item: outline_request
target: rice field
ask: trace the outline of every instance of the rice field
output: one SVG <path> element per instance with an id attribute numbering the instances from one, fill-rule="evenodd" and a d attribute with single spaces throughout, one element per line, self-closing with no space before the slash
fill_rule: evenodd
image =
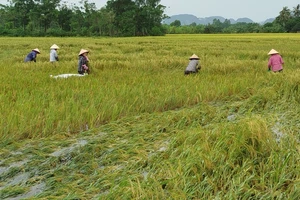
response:
<path id="1" fill-rule="evenodd" d="M 104 38 L 22 38 L 0 37 L 1 54 L 0 125 L 0 199 L 184 199 L 300 199 L 300 193 L 300 126 L 299 115 L 300 91 L 298 90 L 300 81 L 300 34 L 230 34 L 228 35 L 168 35 L 164 37 Z M 69 73 L 77 73 L 77 64 L 78 54 L 81 48 L 89 50 L 91 72 L 88 76 L 53 79 L 49 76 Z M 283 73 L 267 72 L 268 52 L 273 48 L 280 52 L 285 62 Z M 197 75 L 183 76 L 189 57 L 194 53 L 199 56 L 202 69 Z M 56 43 L 60 48 L 58 52 L 60 61 L 54 64 L 49 62 L 49 47 Z M 41 50 L 36 63 L 23 63 L 25 57 L 34 48 Z"/>

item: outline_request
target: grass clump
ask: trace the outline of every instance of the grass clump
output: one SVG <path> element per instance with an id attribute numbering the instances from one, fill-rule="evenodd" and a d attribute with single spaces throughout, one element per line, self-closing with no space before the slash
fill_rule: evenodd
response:
<path id="1" fill-rule="evenodd" d="M 15 186 L 13 187 L 8 187 L 4 189 L 0 190 L 0 198 L 3 199 L 15 197 L 26 192 L 26 188 L 21 187 L 17 187 Z"/>

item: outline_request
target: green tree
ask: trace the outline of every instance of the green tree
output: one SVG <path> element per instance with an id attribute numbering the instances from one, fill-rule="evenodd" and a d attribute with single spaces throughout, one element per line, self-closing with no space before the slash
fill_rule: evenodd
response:
<path id="1" fill-rule="evenodd" d="M 55 0 L 7 0 L 11 5 L 0 5 L 0 34 L 13 35 L 21 35 L 40 36 L 51 35 L 55 36 L 72 35 L 83 35 L 87 36 L 94 35 L 124 36 L 147 35 L 163 35 L 166 31 L 165 27 L 161 24 L 162 20 L 167 17 L 164 13 L 165 6 L 161 5 L 159 0 L 109 0 L 104 8 L 97 10 L 95 3 L 91 3 L 87 0 L 80 0 L 78 5 L 74 4 L 68 5 L 67 1 Z"/>
<path id="2" fill-rule="evenodd" d="M 230 26 L 231 25 L 231 21 L 227 19 L 225 19 L 225 21 L 223 23 L 223 28 L 226 28 Z"/>
<path id="3" fill-rule="evenodd" d="M 165 6 L 161 5 L 159 0 L 134 0 L 136 1 L 128 0 L 111 0 L 107 2 L 106 9 L 112 12 L 114 16 L 114 22 L 113 20 L 114 28 L 115 32 L 120 36 L 148 35 L 159 35 L 164 34 L 164 29 L 161 22 L 165 17 L 164 12 Z"/>
<path id="4" fill-rule="evenodd" d="M 38 5 L 34 4 L 34 5 L 31 9 L 28 14 L 29 16 L 30 21 L 26 28 L 30 33 L 33 36 L 40 36 L 40 35 L 42 31 L 42 22 L 41 18 L 40 9 Z"/>
<path id="5" fill-rule="evenodd" d="M 300 30 L 300 22 L 299 22 L 296 24 L 295 25 L 291 30 L 291 32 L 293 32 L 297 33 L 298 32 L 299 34 Z"/>
<path id="6" fill-rule="evenodd" d="M 115 17 L 114 13 L 105 8 L 101 8 L 98 12 L 99 20 L 99 35 L 112 36 L 114 35 L 114 26 L 113 24 Z"/>
<path id="7" fill-rule="evenodd" d="M 52 27 L 51 26 L 51 23 L 54 24 L 58 22 L 57 18 L 58 14 L 57 10 L 55 9 L 59 6 L 60 0 L 38 0 L 38 8 L 40 12 L 41 16 L 41 21 L 44 28 L 44 32 L 46 32 L 48 28 Z"/>
<path id="8" fill-rule="evenodd" d="M 300 4 L 298 4 L 295 8 L 294 6 L 292 13 L 293 11 L 293 16 L 296 18 L 300 18 Z"/>
<path id="9" fill-rule="evenodd" d="M 83 35 L 87 34 L 87 31 L 84 24 L 85 24 L 85 21 L 84 14 L 80 8 L 81 7 L 75 6 L 73 8 L 73 13 L 71 21 L 71 25 L 72 33 L 76 35 Z"/>
<path id="10" fill-rule="evenodd" d="M 260 32 L 267 33 L 275 33 L 284 32 L 284 31 L 283 27 L 279 24 L 275 22 L 271 23 L 272 22 L 267 22 L 269 23 L 266 23 L 261 27 Z"/>
<path id="11" fill-rule="evenodd" d="M 89 3 L 88 0 L 83 0 L 79 3 L 81 3 L 83 7 L 83 15 L 85 23 L 84 24 L 85 27 L 88 32 L 88 35 L 94 34 L 99 35 L 100 25 L 99 20 L 100 22 L 100 16 L 98 11 L 97 13 L 97 9 L 95 3 Z"/>
<path id="12" fill-rule="evenodd" d="M 64 4 L 59 7 L 58 16 L 58 23 L 61 29 L 66 32 L 71 32 L 72 28 L 71 30 L 71 22 L 73 14 L 73 13 L 72 9 L 67 6 L 69 5 Z"/>
<path id="13" fill-rule="evenodd" d="M 280 24 L 284 29 L 286 29 L 286 25 L 288 22 L 292 17 L 290 9 L 287 8 L 289 7 L 284 7 L 282 11 L 280 11 L 280 15 L 275 19 L 276 23 Z"/>
<path id="14" fill-rule="evenodd" d="M 7 6 L 0 4 L 0 35 L 7 35 L 9 28 L 10 27 L 6 27 L 12 22 L 9 21 L 10 17 L 9 18 L 10 12 L 7 11 L 11 8 L 8 6 Z"/>
<path id="15" fill-rule="evenodd" d="M 25 31 L 25 27 L 28 25 L 29 21 L 29 13 L 32 8 L 34 8 L 34 1 L 32 0 L 12 0 L 11 3 L 13 5 L 13 9 L 12 11 L 15 17 L 14 20 L 15 27 L 22 27 L 23 31 Z"/>
<path id="16" fill-rule="evenodd" d="M 296 18 L 293 18 L 291 19 L 287 22 L 285 28 L 286 26 L 286 31 L 289 32 L 296 32 L 298 31 L 297 24 L 300 23 L 300 20 Z"/>
<path id="17" fill-rule="evenodd" d="M 221 33 L 223 28 L 223 23 L 218 19 L 213 19 L 213 24 L 211 25 L 215 28 L 213 28 L 214 33 Z"/>
<path id="18" fill-rule="evenodd" d="M 196 33 L 204 33 L 205 25 L 201 24 L 200 24 L 196 26 Z"/>
<path id="19" fill-rule="evenodd" d="M 204 31 L 205 34 L 208 34 L 215 33 L 215 26 L 209 23 L 209 24 L 205 26 Z"/>
<path id="20" fill-rule="evenodd" d="M 160 0 L 135 0 L 135 3 L 137 7 L 136 14 L 136 34 L 139 35 L 161 35 L 165 33 L 162 33 L 164 29 L 161 24 L 162 20 L 167 17 L 164 13 L 165 6 L 164 6 L 160 4 Z"/>
<path id="21" fill-rule="evenodd" d="M 180 27 L 181 25 L 181 24 L 180 20 L 177 20 L 173 21 L 171 24 L 170 22 L 170 26 Z"/>
<path id="22" fill-rule="evenodd" d="M 161 24 L 161 23 L 163 19 L 167 18 L 167 17 L 164 13 L 165 8 L 166 7 L 161 4 L 160 5 L 160 0 L 146 0 L 146 5 L 148 12 L 148 22 L 147 29 L 151 30 L 150 35 L 162 35 L 164 34 L 164 30 Z"/>
<path id="23" fill-rule="evenodd" d="M 131 36 L 135 35 L 136 27 L 135 19 L 136 17 L 136 7 L 135 3 L 130 0 L 109 0 L 111 1 L 107 1 L 107 9 L 113 12 L 115 17 L 113 23 L 117 31 L 117 35 L 122 36 Z"/>

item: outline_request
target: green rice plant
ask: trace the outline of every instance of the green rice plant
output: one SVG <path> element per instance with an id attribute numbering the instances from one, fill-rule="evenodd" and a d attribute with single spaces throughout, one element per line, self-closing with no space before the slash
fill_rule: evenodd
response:
<path id="1" fill-rule="evenodd" d="M 11 188 L 7 188 L 0 191 L 0 198 L 6 199 L 4 198 L 14 197 L 20 194 L 22 194 L 26 192 L 26 189 L 21 187 L 9 187 Z"/>
<path id="2" fill-rule="evenodd" d="M 29 194 L 32 187 L 37 189 L 36 195 L 29 195 L 31 199 L 251 199 L 296 199 L 300 198 L 299 181 L 299 105 L 298 44 L 300 39 L 298 34 L 231 34 L 227 35 L 168 35 L 163 37 L 115 38 L 0 38 L 0 47 L 5 50 L 0 56 L 1 61 L 0 120 L 0 158 L 0 190 L 3 198 L 18 197 Z M 72 77 L 65 79 L 54 79 L 49 76 L 67 73 L 77 73 L 78 52 L 82 48 L 90 50 L 91 74 L 84 77 Z M 283 73 L 267 72 L 268 51 L 273 48 L 277 49 L 283 56 L 285 63 Z M 192 53 L 199 55 L 202 68 L 198 74 L 190 76 L 182 75 Z M 53 64 L 49 62 L 49 47 L 55 43 L 60 46 L 59 52 L 60 62 Z M 41 50 L 36 63 L 23 63 L 24 56 L 34 47 Z M 13 180 L 24 173 L 29 174 L 28 178 L 16 184 Z M 19 162 L 24 164 L 15 168 Z"/>
<path id="3" fill-rule="evenodd" d="M 4 82 L 2 96 L 2 122 L 3 126 L 1 137 L 10 138 L 13 134 L 18 138 L 42 137 L 63 132 L 67 134 L 79 132 L 87 128 L 97 127 L 101 124 L 132 114 L 142 112 L 164 111 L 198 103 L 202 101 L 211 101 L 234 98 L 239 98 L 241 93 L 246 94 L 245 88 L 254 88 L 257 83 L 257 78 L 260 78 L 267 59 L 266 53 L 269 48 L 265 43 L 278 37 L 282 38 L 277 45 L 296 42 L 298 37 L 292 36 L 278 35 L 273 39 L 274 35 L 244 35 L 240 36 L 232 35 L 213 36 L 209 35 L 183 35 L 177 36 L 138 38 L 134 40 L 128 38 L 47 38 L 47 42 L 43 39 L 35 40 L 35 46 L 31 47 L 31 38 L 16 38 L 12 41 L 2 37 L 2 48 L 7 49 L 6 53 L 11 55 L 3 67 L 2 82 Z M 49 78 L 50 74 L 55 75 L 61 73 L 76 73 L 77 53 L 82 48 L 89 48 L 92 69 L 93 73 L 86 79 L 71 78 L 67 80 L 54 80 Z M 203 68 L 200 74 L 194 77 L 183 77 L 182 72 L 191 53 L 197 53 L 200 57 Z M 59 63 L 53 65 L 48 62 L 48 47 L 53 43 L 60 44 L 59 54 L 61 58 Z M 42 53 L 37 57 L 38 63 L 21 63 L 29 49 L 39 47 Z M 285 47 L 281 47 L 283 54 L 298 56 L 295 52 L 291 54 Z M 192 44 L 185 48 L 186 43 Z M 247 47 L 241 45 L 247 43 Z"/>
<path id="4" fill-rule="evenodd" d="M 155 174 L 156 177 L 165 177 L 167 184 L 166 188 L 171 194 L 176 195 L 171 198 L 177 198 L 177 191 L 187 191 L 184 193 L 190 195 L 182 198 L 209 198 L 212 196 L 219 196 L 225 198 L 251 198 L 262 198 L 264 194 L 274 198 L 279 198 L 282 192 L 276 193 L 276 191 L 285 191 L 287 187 L 291 189 L 295 186 L 291 181 L 291 176 L 298 176 L 295 170 L 290 171 L 286 177 L 287 172 L 281 173 L 284 168 L 293 166 L 296 170 L 298 161 L 292 160 L 298 156 L 296 152 L 292 153 L 281 152 L 276 144 L 262 119 L 252 119 L 233 125 L 220 124 L 213 132 L 206 132 L 200 129 L 189 130 L 187 133 L 182 132 L 176 138 L 167 153 L 168 158 L 154 163 L 154 168 L 158 170 Z M 274 158 L 278 164 L 269 164 L 269 158 Z M 169 171 L 177 171 L 178 173 L 170 175 Z M 261 185 L 260 188 L 255 188 L 254 185 Z M 262 166 L 271 168 L 265 169 L 261 169 Z M 258 177 L 269 177 L 262 180 Z M 266 192 L 266 188 L 274 189 Z M 284 158 L 285 162 L 280 161 Z"/>

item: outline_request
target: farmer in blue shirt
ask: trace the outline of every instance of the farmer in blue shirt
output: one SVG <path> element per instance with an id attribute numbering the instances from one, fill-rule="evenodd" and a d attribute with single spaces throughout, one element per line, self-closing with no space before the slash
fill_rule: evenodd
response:
<path id="1" fill-rule="evenodd" d="M 33 61 L 36 62 L 37 53 L 38 54 L 40 54 L 40 52 L 38 48 L 34 48 L 36 49 L 32 49 L 32 50 L 26 57 L 24 61 L 27 62 Z"/>

